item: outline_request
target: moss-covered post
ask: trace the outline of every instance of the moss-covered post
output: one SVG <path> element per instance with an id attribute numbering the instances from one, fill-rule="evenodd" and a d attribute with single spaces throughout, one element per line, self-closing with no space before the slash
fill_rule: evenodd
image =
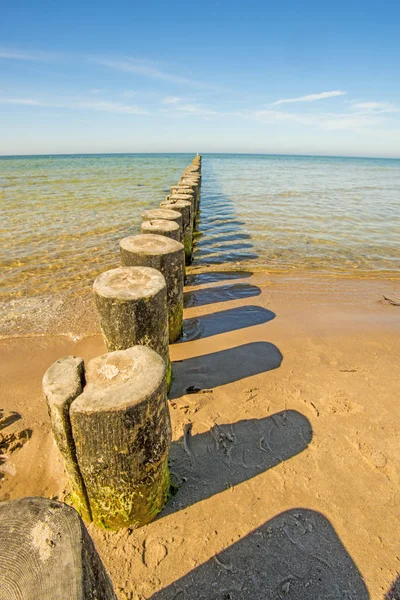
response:
<path id="1" fill-rule="evenodd" d="M 93 359 L 88 363 L 86 371 L 86 385 L 83 392 L 71 405 L 70 414 L 73 437 L 78 461 L 85 484 L 93 518 L 97 524 L 110 528 L 139 527 L 151 521 L 165 505 L 170 487 L 168 464 L 168 453 L 171 440 L 171 429 L 165 378 L 165 363 L 157 353 L 145 346 L 136 346 L 126 350 L 109 353 Z"/>
<path id="2" fill-rule="evenodd" d="M 172 376 L 169 355 L 168 311 L 167 306 L 167 288 L 165 279 L 159 270 L 143 266 L 138 267 L 121 267 L 104 272 L 96 278 L 93 287 L 96 303 L 100 316 L 100 322 L 106 349 L 110 351 L 127 349 L 135 345 L 143 345 L 148 346 L 160 355 L 164 360 L 167 366 L 167 383 L 169 388 Z"/>
<path id="3" fill-rule="evenodd" d="M 174 240 L 160 235 L 143 234 L 124 238 L 120 242 L 121 263 L 125 266 L 141 266 L 151 267 L 160 271 L 165 278 L 167 287 L 167 298 L 169 333 L 169 343 L 175 342 L 181 336 L 183 317 L 183 302 L 184 268 L 185 261 L 183 244 Z"/>
<path id="4" fill-rule="evenodd" d="M 82 359 L 72 356 L 68 356 L 56 361 L 46 372 L 43 378 L 42 386 L 50 417 L 53 435 L 64 461 L 71 488 L 71 498 L 74 505 L 85 519 L 91 520 L 90 508 L 83 480 L 77 462 L 74 444 L 70 425 L 69 412 L 71 404 L 82 392 L 84 381 L 84 365 Z"/>
<path id="5" fill-rule="evenodd" d="M 184 241 L 183 239 L 185 254 L 185 261 L 187 265 L 191 264 L 192 258 L 193 217 L 192 206 L 191 202 L 180 200 L 174 200 L 166 199 L 160 203 L 161 208 L 166 209 L 170 209 L 178 211 L 182 214 L 183 225 Z"/>
<path id="6" fill-rule="evenodd" d="M 117 600 L 110 580 L 103 566 L 92 541 L 78 513 L 71 507 L 57 501 L 39 497 L 28 497 L 0 502 L 0 600 Z"/>
<path id="7" fill-rule="evenodd" d="M 170 220 L 177 223 L 180 229 L 180 237 L 179 241 L 183 243 L 183 226 L 182 215 L 179 211 L 159 208 L 157 209 L 151 209 L 145 210 L 142 214 L 142 221 L 156 220 L 160 219 L 165 220 Z"/>
<path id="8" fill-rule="evenodd" d="M 181 242 L 181 230 L 179 226 L 176 222 L 170 220 L 154 219 L 152 220 L 142 221 L 141 230 L 142 234 L 153 234 L 168 237 L 176 241 Z"/>

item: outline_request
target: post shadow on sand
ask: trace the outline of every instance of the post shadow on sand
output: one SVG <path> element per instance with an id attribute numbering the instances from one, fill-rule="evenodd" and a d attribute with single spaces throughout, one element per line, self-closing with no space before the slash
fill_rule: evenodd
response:
<path id="1" fill-rule="evenodd" d="M 184 307 L 200 306 L 251 297 L 257 296 L 261 294 L 261 289 L 257 286 L 246 283 L 237 283 L 233 284 L 227 284 L 199 290 L 184 292 Z"/>
<path id="2" fill-rule="evenodd" d="M 268 470 L 298 454 L 306 449 L 312 438 L 311 425 L 305 416 L 295 410 L 288 410 L 260 419 L 249 419 L 230 424 L 214 424 L 209 431 L 192 436 L 187 431 L 180 440 L 172 444 L 169 457 L 171 475 L 179 488 L 175 497 L 170 501 L 160 517 L 181 510 L 252 478 Z"/>
<path id="3" fill-rule="evenodd" d="M 197 317 L 188 318 L 183 320 L 183 333 L 179 343 L 195 340 L 245 328 L 263 324 L 270 321 L 276 317 L 275 313 L 262 307 L 250 305 L 246 305 Z"/>
<path id="4" fill-rule="evenodd" d="M 278 347 L 269 342 L 252 342 L 224 350 L 217 351 L 187 359 L 173 362 L 174 379 L 170 394 L 171 399 L 179 398 L 186 393 L 186 389 L 192 386 L 202 389 L 213 388 L 244 379 L 248 377 L 273 370 L 280 367 L 283 357 Z"/>
<path id="5" fill-rule="evenodd" d="M 214 271 L 198 273 L 194 273 L 187 275 L 186 280 L 187 285 L 193 286 L 198 285 L 212 283 L 216 283 L 222 281 L 241 279 L 251 277 L 253 273 L 249 271 L 239 271 Z"/>
<path id="6" fill-rule="evenodd" d="M 180 579 L 152 596 L 151 600 L 354 600 L 369 600 L 369 594 L 360 572 L 327 518 L 319 512 L 298 507 L 281 513 Z"/>
<path id="7" fill-rule="evenodd" d="M 389 590 L 385 596 L 384 600 L 400 600 L 400 573 L 399 575 L 392 585 Z"/>

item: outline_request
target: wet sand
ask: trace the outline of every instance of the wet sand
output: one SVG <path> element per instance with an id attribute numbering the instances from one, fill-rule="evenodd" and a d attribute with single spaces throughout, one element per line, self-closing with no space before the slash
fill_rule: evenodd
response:
<path id="1" fill-rule="evenodd" d="M 215 599 L 390 599 L 389 590 L 400 574 L 400 543 L 398 529 L 400 493 L 400 406 L 397 400 L 400 387 L 400 307 L 379 301 L 383 295 L 400 300 L 400 281 L 363 281 L 306 276 L 270 276 L 262 272 L 216 273 L 191 274 L 185 294 L 185 339 L 170 347 L 175 377 L 171 393 L 173 432 L 171 471 L 179 490 L 156 520 L 140 530 L 111 532 L 88 526 L 120 600 Z M 73 307 L 74 319 L 70 320 L 68 299 L 55 311 L 47 312 L 45 299 L 35 318 L 27 309 L 15 317 L 21 325 L 13 330 L 19 337 L 10 337 L 5 328 L 0 343 L 3 368 L 0 375 L 2 392 L 1 408 L 17 412 L 22 418 L 8 426 L 16 431 L 31 430 L 33 435 L 0 466 L 8 471 L 0 481 L 0 500 L 36 494 L 64 499 L 69 490 L 59 455 L 52 441 L 46 408 L 41 391 L 41 379 L 47 367 L 60 357 L 71 353 L 86 359 L 105 352 L 91 298 L 85 297 Z"/>

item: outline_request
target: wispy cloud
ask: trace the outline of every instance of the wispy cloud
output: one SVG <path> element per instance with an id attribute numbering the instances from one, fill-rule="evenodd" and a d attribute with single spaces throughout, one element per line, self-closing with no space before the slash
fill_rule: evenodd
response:
<path id="1" fill-rule="evenodd" d="M 109 112 L 113 113 L 126 114 L 148 115 L 149 113 L 144 109 L 140 107 L 119 102 L 108 101 L 78 100 L 53 100 L 45 101 L 37 99 L 27 98 L 0 97 L 0 104 L 20 105 L 53 108 L 61 108 L 73 110 L 83 110 Z"/>
<path id="2" fill-rule="evenodd" d="M 400 111 L 400 107 L 397 106 L 391 103 L 383 102 L 355 102 L 357 103 L 352 103 L 351 108 L 353 110 L 370 114 L 373 113 L 377 114 L 382 113 L 392 113 Z"/>
<path id="3" fill-rule="evenodd" d="M 318 113 L 314 114 L 310 113 L 296 113 L 274 110 L 261 110 L 252 112 L 249 116 L 266 124 L 273 124 L 278 123 L 289 122 L 310 126 L 316 126 L 328 130 L 354 130 L 364 128 L 381 123 L 385 120 L 385 117 L 371 114 L 359 113 Z"/>
<path id="4" fill-rule="evenodd" d="M 217 114 L 223 117 L 223 114 L 211 109 L 207 108 L 195 103 L 185 102 L 182 98 L 176 97 L 166 97 L 161 103 L 168 105 L 168 108 L 162 110 L 162 112 L 167 113 L 174 116 L 190 115 L 194 115 L 201 116 L 205 118 L 211 117 Z"/>
<path id="5" fill-rule="evenodd" d="M 111 69 L 137 74 L 147 78 L 164 81 L 201 88 L 209 86 L 207 84 L 197 81 L 191 79 L 183 76 L 177 75 L 162 71 L 153 63 L 144 60 L 134 59 L 117 60 L 94 58 L 95 62 Z"/>
<path id="6" fill-rule="evenodd" d="M 49 53 L 43 52 L 29 52 L 17 50 L 8 49 L 0 48 L 0 59 L 16 60 L 27 61 L 46 61 L 50 59 L 53 55 Z"/>
<path id="7" fill-rule="evenodd" d="M 273 103 L 269 106 L 275 106 L 284 104 L 288 103 L 307 102 L 313 102 L 329 98 L 342 96 L 347 94 L 345 91 L 337 90 L 332 91 L 324 92 L 321 93 L 306 95 L 304 96 L 286 99 L 281 99 Z"/>
<path id="8" fill-rule="evenodd" d="M 169 97 L 165 97 L 162 101 L 163 104 L 176 104 L 182 102 L 183 100 L 182 98 L 175 96 L 167 96 Z"/>

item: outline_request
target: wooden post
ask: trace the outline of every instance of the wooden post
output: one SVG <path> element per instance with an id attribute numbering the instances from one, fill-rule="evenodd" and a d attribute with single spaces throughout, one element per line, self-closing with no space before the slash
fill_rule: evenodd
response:
<path id="1" fill-rule="evenodd" d="M 145 234 L 123 238 L 120 242 L 121 261 L 124 266 L 142 266 L 151 267 L 160 271 L 165 278 L 167 287 L 168 322 L 169 328 L 169 342 L 172 343 L 180 337 L 182 329 L 183 313 L 183 300 L 184 268 L 185 258 L 183 245 L 176 241 L 160 235 Z"/>
<path id="2" fill-rule="evenodd" d="M 82 477 L 77 462 L 74 444 L 70 425 L 69 412 L 71 404 L 82 392 L 84 381 L 84 364 L 82 359 L 72 356 L 68 356 L 56 361 L 45 373 L 42 384 L 44 395 L 47 402 L 53 434 L 57 445 L 63 458 L 71 486 L 71 500 L 84 519 L 91 520 L 90 507 Z"/>
<path id="3" fill-rule="evenodd" d="M 96 278 L 93 287 L 96 303 L 100 315 L 101 327 L 107 351 L 124 350 L 135 345 L 142 345 L 149 346 L 163 358 L 167 366 L 167 383 L 169 388 L 172 376 L 169 355 L 169 348 L 167 298 L 167 290 L 165 278 L 158 270 L 143 266 L 139 267 L 121 267 L 104 272 Z"/>
<path id="4" fill-rule="evenodd" d="M 181 200 L 177 201 L 167 199 L 160 203 L 161 208 L 172 209 L 178 211 L 182 214 L 183 226 L 184 239 L 185 261 L 187 265 L 191 263 L 192 257 L 192 249 L 193 219 L 193 214 L 191 208 L 191 202 Z"/>
<path id="5" fill-rule="evenodd" d="M 163 236 L 168 237 L 176 241 L 181 242 L 181 230 L 177 222 L 171 221 L 172 220 L 153 219 L 153 220 L 142 221 L 141 230 L 142 234 L 154 234 Z"/>
<path id="6" fill-rule="evenodd" d="M 181 195 L 188 195 L 191 197 L 191 201 L 193 205 L 194 215 L 193 222 L 194 220 L 193 226 L 195 222 L 198 209 L 198 204 L 196 191 L 195 186 L 190 187 L 188 186 L 182 186 L 176 185 L 178 186 L 171 186 L 170 191 L 170 195 L 167 197 L 169 198 Z"/>
<path id="7" fill-rule="evenodd" d="M 191 203 L 192 219 L 192 225 L 193 227 L 193 222 L 196 209 L 196 204 L 194 195 L 191 193 L 187 194 L 181 193 L 176 193 L 169 195 L 169 200 L 172 201 L 186 201 Z"/>
<path id="8" fill-rule="evenodd" d="M 135 346 L 126 350 L 109 353 L 93 359 L 88 363 L 86 371 L 86 386 L 83 392 L 71 405 L 70 416 L 76 454 L 87 492 L 94 522 L 109 528 L 139 527 L 151 521 L 164 506 L 168 496 L 170 485 L 168 463 L 168 452 L 171 440 L 171 429 L 165 378 L 165 363 L 157 353 L 145 346 Z"/>
<path id="9" fill-rule="evenodd" d="M 160 209 L 153 209 L 145 210 L 142 214 L 142 221 L 155 220 L 159 219 L 166 220 L 170 220 L 175 222 L 179 224 L 180 230 L 180 237 L 179 241 L 183 243 L 183 227 L 182 216 L 180 212 L 176 210 L 172 210 L 159 208 Z"/>
<path id="10" fill-rule="evenodd" d="M 78 513 L 71 507 L 56 501 L 38 497 L 28 497 L 0 503 L 0 600 L 7 600 L 117 600 L 111 582 L 104 568 L 91 539 Z"/>

